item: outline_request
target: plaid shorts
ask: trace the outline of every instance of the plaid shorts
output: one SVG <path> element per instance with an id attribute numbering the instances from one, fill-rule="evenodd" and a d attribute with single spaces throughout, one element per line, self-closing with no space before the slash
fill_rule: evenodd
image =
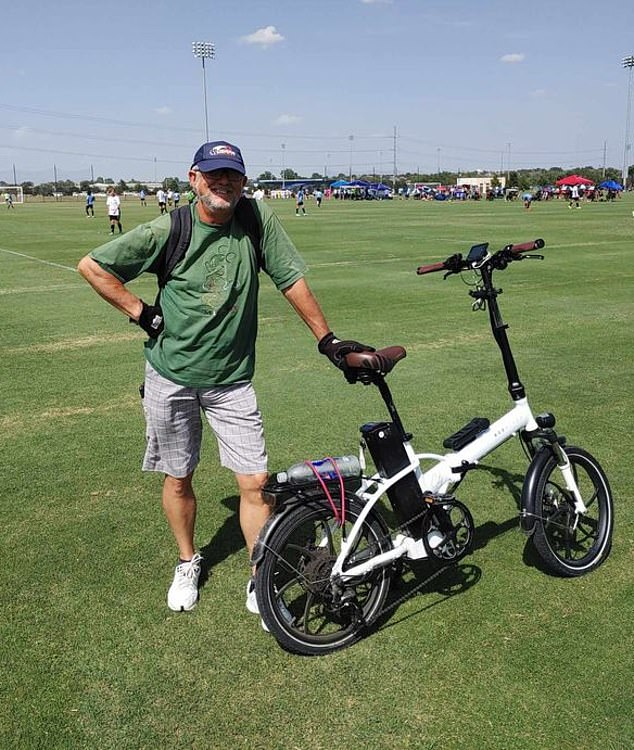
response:
<path id="1" fill-rule="evenodd" d="M 178 385 L 160 375 L 146 362 L 143 406 L 145 415 L 147 445 L 142 467 L 143 471 L 159 471 L 176 478 L 182 478 L 192 473 L 199 462 L 202 437 L 202 411 L 214 432 L 217 440 L 221 464 L 235 473 L 254 474 L 268 471 L 261 414 L 258 408 L 254 389 L 250 382 L 207 388 L 194 388 Z"/>

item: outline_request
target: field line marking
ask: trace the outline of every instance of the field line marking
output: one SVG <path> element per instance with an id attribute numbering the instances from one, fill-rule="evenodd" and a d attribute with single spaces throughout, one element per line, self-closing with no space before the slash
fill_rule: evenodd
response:
<path id="1" fill-rule="evenodd" d="M 55 353 L 61 351 L 67 351 L 85 348 L 103 344 L 105 343 L 124 342 L 136 340 L 142 343 L 143 339 L 139 334 L 139 330 L 136 329 L 129 332 L 123 332 L 106 335 L 93 335 L 80 338 L 68 339 L 51 342 L 11 347 L 8 347 L 3 350 L 4 355 L 16 355 L 38 353 Z"/>
<path id="2" fill-rule="evenodd" d="M 48 261 L 39 258 L 15 251 L 10 250 L 0 247 L 0 252 L 8 253 L 51 266 L 57 267 L 77 273 L 77 269 L 76 268 Z"/>

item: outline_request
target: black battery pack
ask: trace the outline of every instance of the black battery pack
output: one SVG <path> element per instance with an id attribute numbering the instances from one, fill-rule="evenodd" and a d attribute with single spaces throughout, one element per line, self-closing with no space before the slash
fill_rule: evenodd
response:
<path id="1" fill-rule="evenodd" d="M 382 478 L 389 479 L 409 465 L 409 461 L 400 434 L 392 422 L 367 423 L 362 426 L 360 431 L 378 472 Z M 424 509 L 423 494 L 414 474 L 410 473 L 401 479 L 387 490 L 387 495 L 394 511 L 401 524 L 406 527 L 409 534 L 416 538 L 422 535 L 422 519 L 421 514 Z M 414 521 L 410 520 L 419 517 Z"/>

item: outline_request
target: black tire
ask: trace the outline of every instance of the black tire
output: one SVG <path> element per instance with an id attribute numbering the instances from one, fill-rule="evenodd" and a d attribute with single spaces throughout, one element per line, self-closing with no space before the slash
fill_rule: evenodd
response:
<path id="1" fill-rule="evenodd" d="M 358 499 L 350 495 L 346 502 L 345 522 L 343 530 L 336 523 L 331 506 L 326 499 L 319 499 L 296 506 L 288 512 L 266 542 L 266 551 L 255 577 L 256 594 L 261 617 L 271 633 L 286 651 L 304 655 L 323 655 L 348 646 L 360 639 L 381 613 L 390 586 L 391 568 L 387 566 L 373 571 L 361 578 L 346 582 L 344 591 L 337 591 L 330 582 L 332 566 L 341 548 L 342 532 L 348 533 L 364 506 Z M 392 548 L 392 543 L 384 522 L 374 509 L 365 518 L 360 537 L 351 555 L 351 565 Z"/>
<path id="2" fill-rule="evenodd" d="M 565 450 L 587 511 L 579 517 L 575 514 L 572 493 L 567 490 L 553 454 L 548 450 L 536 459 L 542 463 L 537 468 L 534 504 L 535 528 L 532 538 L 534 546 L 550 573 L 566 577 L 573 577 L 585 574 L 597 568 L 608 556 L 611 548 L 613 525 L 613 500 L 607 478 L 599 463 L 591 454 L 575 446 L 566 446 Z"/>

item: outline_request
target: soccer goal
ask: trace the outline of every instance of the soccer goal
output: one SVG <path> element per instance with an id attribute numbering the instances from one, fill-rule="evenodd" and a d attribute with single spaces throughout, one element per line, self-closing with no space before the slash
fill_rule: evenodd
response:
<path id="1" fill-rule="evenodd" d="M 11 185 L 0 185 L 0 193 L 3 201 L 7 201 L 7 196 L 11 196 L 13 203 L 24 203 L 24 198 L 23 189 L 21 186 Z"/>

